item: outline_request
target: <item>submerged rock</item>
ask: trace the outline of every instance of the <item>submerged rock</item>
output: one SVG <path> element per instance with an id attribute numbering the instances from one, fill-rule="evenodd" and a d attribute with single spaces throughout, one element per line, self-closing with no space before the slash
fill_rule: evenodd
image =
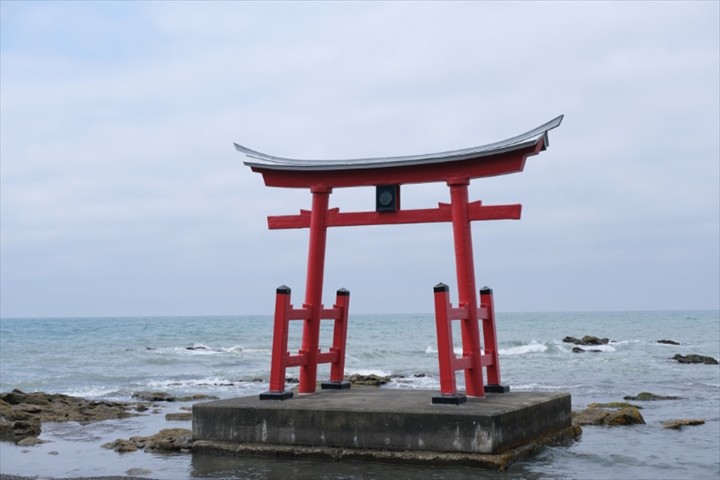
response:
<path id="1" fill-rule="evenodd" d="M 599 353 L 603 351 L 599 349 L 584 349 L 580 347 L 573 347 L 572 352 L 575 353 L 581 353 L 590 352 Z"/>
<path id="2" fill-rule="evenodd" d="M 134 436 L 127 440 L 119 439 L 102 445 L 101 447 L 114 450 L 118 452 L 132 452 L 141 449 L 146 451 L 167 452 L 190 451 L 193 442 L 191 429 L 172 428 L 170 429 L 164 429 L 154 435 L 145 437 L 139 436 Z"/>
<path id="3" fill-rule="evenodd" d="M 573 425 L 581 426 L 586 425 L 621 426 L 641 424 L 645 424 L 645 421 L 638 409 L 633 406 L 614 409 L 601 408 L 592 404 L 586 409 L 572 413 L 572 419 Z"/>
<path id="4" fill-rule="evenodd" d="M 162 401 L 167 402 L 173 402 L 177 399 L 170 394 L 166 392 L 143 391 L 133 392 L 131 397 L 150 402 L 158 402 Z"/>
<path id="5" fill-rule="evenodd" d="M 622 397 L 624 400 L 639 401 L 647 401 L 670 400 L 675 400 L 682 399 L 682 397 L 657 395 L 649 392 L 642 392 L 637 395 L 630 395 Z"/>
<path id="6" fill-rule="evenodd" d="M 640 406 L 625 402 L 610 402 L 606 403 L 592 403 L 588 405 L 588 408 L 612 408 L 616 409 L 623 408 L 631 408 L 642 409 L 642 407 Z"/>
<path id="7" fill-rule="evenodd" d="M 374 386 L 378 386 L 378 387 L 387 383 L 392 379 L 388 376 L 381 376 L 373 374 L 367 375 L 353 374 L 346 378 L 352 385 Z"/>
<path id="8" fill-rule="evenodd" d="M 55 422 L 69 421 L 88 422 L 110 419 L 124 418 L 138 415 L 130 411 L 136 404 L 121 402 L 97 401 L 84 399 L 61 394 L 49 394 L 42 392 L 26 393 L 20 390 L 16 389 L 8 393 L 0 394 L 0 440 L 13 441 L 18 442 L 23 441 L 25 445 L 36 444 L 31 440 L 24 439 L 38 437 L 41 432 L 41 423 L 46 421 Z"/>
<path id="9" fill-rule="evenodd" d="M 700 363 L 705 364 L 712 364 L 716 365 L 719 363 L 718 360 L 712 357 L 693 354 L 685 355 L 677 354 L 672 358 L 680 363 L 687 364 L 696 364 Z"/>
<path id="10" fill-rule="evenodd" d="M 566 343 L 572 343 L 576 345 L 602 345 L 610 343 L 608 338 L 601 338 L 587 335 L 580 339 L 570 336 L 566 336 L 562 341 Z"/>
<path id="11" fill-rule="evenodd" d="M 664 339 L 660 339 L 662 340 L 657 340 L 657 343 L 663 344 L 676 345 L 680 345 L 680 342 L 674 341 L 675 340 Z"/>
<path id="12" fill-rule="evenodd" d="M 40 420 L 18 420 L 16 421 L 0 418 L 0 440 L 11 441 L 19 444 L 19 443 L 28 438 L 35 438 L 39 436 L 41 432 Z"/>
<path id="13" fill-rule="evenodd" d="M 702 419 L 677 419 L 673 420 L 663 422 L 663 428 L 668 429 L 672 429 L 679 430 L 686 426 L 695 426 L 704 424 L 706 422 Z"/>

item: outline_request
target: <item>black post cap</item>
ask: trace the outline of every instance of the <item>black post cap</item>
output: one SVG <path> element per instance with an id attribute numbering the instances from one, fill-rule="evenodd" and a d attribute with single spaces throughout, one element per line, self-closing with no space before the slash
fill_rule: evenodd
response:
<path id="1" fill-rule="evenodd" d="M 280 287 L 277 287 L 276 292 L 278 294 L 290 294 L 291 292 L 291 288 L 285 285 L 281 285 Z"/>
<path id="2" fill-rule="evenodd" d="M 350 293 L 347 289 L 343 288 L 340 289 L 336 291 L 337 295 L 342 296 L 349 296 L 350 294 Z"/>
<path id="3" fill-rule="evenodd" d="M 493 290 L 489 287 L 487 286 L 485 286 L 480 290 L 480 294 L 493 294 Z"/>
<path id="4" fill-rule="evenodd" d="M 448 292 L 449 290 L 449 286 L 443 283 L 438 283 L 438 284 L 434 286 L 434 291 L 435 293 L 442 292 Z"/>

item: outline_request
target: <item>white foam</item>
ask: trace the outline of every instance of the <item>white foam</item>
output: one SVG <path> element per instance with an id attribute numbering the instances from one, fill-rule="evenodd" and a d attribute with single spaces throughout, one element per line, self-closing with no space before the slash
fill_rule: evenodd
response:
<path id="1" fill-rule="evenodd" d="M 521 355 L 531 353 L 541 353 L 547 351 L 548 347 L 544 344 L 540 343 L 533 339 L 529 344 L 521 345 L 504 349 L 499 349 L 499 355 Z"/>
<path id="2" fill-rule="evenodd" d="M 354 375 L 354 374 L 366 376 L 370 375 L 385 376 L 391 376 L 391 373 L 383 370 L 371 369 L 355 369 L 351 370 L 346 370 L 346 375 Z"/>

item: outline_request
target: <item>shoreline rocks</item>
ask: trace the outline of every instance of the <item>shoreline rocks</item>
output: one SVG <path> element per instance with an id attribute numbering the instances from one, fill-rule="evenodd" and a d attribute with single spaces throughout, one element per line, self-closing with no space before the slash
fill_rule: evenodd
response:
<path id="1" fill-rule="evenodd" d="M 711 365 L 715 365 L 719 364 L 718 360 L 712 357 L 695 354 L 691 354 L 685 355 L 677 354 L 671 358 L 677 361 L 682 364 L 699 364 L 699 363 Z"/>
<path id="2" fill-rule="evenodd" d="M 604 345 L 609 343 L 609 338 L 601 338 L 593 336 L 586 335 L 580 339 L 570 336 L 566 336 L 562 341 L 566 343 L 571 343 L 577 345 L 582 345 L 586 346 L 591 345 Z"/>
<path id="3" fill-rule="evenodd" d="M 682 397 L 672 396 L 667 396 L 659 395 L 649 392 L 641 392 L 637 395 L 628 395 L 623 397 L 624 400 L 637 401 L 648 401 L 671 400 L 677 400 L 682 399 Z"/>
<path id="4" fill-rule="evenodd" d="M 590 404 L 586 409 L 572 412 L 572 424 L 578 426 L 594 425 L 607 426 L 624 426 L 642 424 L 646 423 L 638 408 L 634 406 L 623 406 L 619 408 L 607 408 L 600 405 L 611 405 L 609 404 Z"/>
<path id="5" fill-rule="evenodd" d="M 686 426 L 695 426 L 704 424 L 706 420 L 700 419 L 676 419 L 663 422 L 663 428 L 670 429 L 679 430 Z"/>
<path id="6" fill-rule="evenodd" d="M 20 390 L 16 389 L 8 393 L 0 394 L 0 440 L 12 441 L 18 443 L 29 444 L 41 434 L 41 422 L 52 422 L 75 421 L 83 423 L 111 419 L 125 418 L 140 415 L 131 411 L 139 406 L 133 403 L 88 400 L 61 394 L 49 394 L 42 392 L 26 393 Z"/>
<path id="7" fill-rule="evenodd" d="M 391 377 L 387 376 L 381 376 L 374 374 L 367 375 L 354 374 L 345 378 L 353 385 L 362 386 L 373 386 L 378 387 L 382 385 L 386 384 L 391 381 Z"/>
<path id="8" fill-rule="evenodd" d="M 134 436 L 127 440 L 120 439 L 101 445 L 102 448 L 112 449 L 117 452 L 122 453 L 134 452 L 140 449 L 149 452 L 190 452 L 193 442 L 191 430 L 180 428 L 164 429 L 151 436 Z"/>
<path id="9" fill-rule="evenodd" d="M 655 341 L 660 344 L 677 345 L 681 345 L 679 344 L 681 343 L 673 340 L 666 339 L 663 339 Z"/>

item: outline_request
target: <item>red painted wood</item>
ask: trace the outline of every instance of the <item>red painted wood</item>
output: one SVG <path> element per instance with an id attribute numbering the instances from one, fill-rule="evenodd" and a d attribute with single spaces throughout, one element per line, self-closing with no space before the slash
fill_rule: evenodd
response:
<path id="1" fill-rule="evenodd" d="M 350 297 L 349 292 L 341 290 L 337 292 L 335 307 L 334 310 L 338 312 L 331 318 L 335 318 L 333 333 L 333 346 L 329 349 L 337 354 L 336 359 L 331 362 L 330 381 L 337 383 L 342 382 L 344 377 L 344 370 L 346 351 L 347 331 L 348 325 L 349 303 Z"/>
<path id="2" fill-rule="evenodd" d="M 441 394 L 448 396 L 457 394 L 457 390 L 454 365 L 453 364 L 454 358 L 451 319 L 448 314 L 450 310 L 449 293 L 446 285 L 443 290 L 437 286 L 434 293 L 436 327 L 438 347 L 438 358 Z"/>
<path id="3" fill-rule="evenodd" d="M 253 166 L 251 170 L 262 174 L 266 186 L 297 188 L 310 188 L 318 186 L 333 187 L 346 187 L 439 182 L 458 176 L 463 176 L 470 179 L 514 173 L 522 171 L 527 157 L 537 154 L 544 149 L 544 142 L 542 138 L 534 145 L 520 150 L 483 157 L 471 158 L 465 160 L 393 167 L 365 168 L 342 170 L 282 170 Z"/>
<path id="4" fill-rule="evenodd" d="M 471 229 L 471 225 L 468 213 L 468 178 L 458 178 L 447 181 L 450 188 L 453 232 L 456 262 L 456 271 L 458 284 L 459 304 L 466 307 L 468 311 L 468 317 L 461 320 L 461 330 L 463 349 L 463 356 L 471 358 L 471 367 L 464 370 L 466 386 L 466 395 L 476 397 L 484 397 L 483 376 L 481 360 L 481 350 L 477 317 L 477 304 Z"/>
<path id="5" fill-rule="evenodd" d="M 482 318 L 483 337 L 486 355 L 491 356 L 492 362 L 487 364 L 487 383 L 490 385 L 500 385 L 501 383 L 499 360 L 495 323 L 494 306 L 494 302 L 492 290 L 480 290 L 480 301 L 487 311 L 487 316 Z"/>
<path id="6" fill-rule="evenodd" d="M 283 392 L 285 388 L 285 379 L 288 336 L 288 313 L 293 308 L 290 304 L 290 289 L 282 289 L 278 288 L 276 295 L 273 340 L 269 392 L 279 393 Z"/>
<path id="7" fill-rule="evenodd" d="M 312 209 L 310 217 L 310 233 L 305 302 L 304 307 L 310 309 L 310 316 L 304 321 L 302 336 L 302 350 L 307 352 L 307 363 L 300 368 L 298 393 L 314 393 L 316 390 L 320 317 L 322 309 L 322 290 L 323 286 L 327 228 L 326 219 L 331 188 L 319 187 L 311 188 L 312 196 Z"/>
<path id="8" fill-rule="evenodd" d="M 362 212 L 341 212 L 336 208 L 328 210 L 326 220 L 326 227 L 381 225 L 444 222 L 452 222 L 452 212 L 449 204 L 440 204 L 437 208 L 429 209 L 420 209 L 400 210 L 389 213 L 380 213 L 372 211 Z M 470 221 L 485 220 L 520 219 L 522 206 L 518 204 L 483 206 L 480 201 L 469 203 L 467 214 Z M 268 216 L 268 225 L 270 229 L 310 228 L 310 212 L 302 212 L 298 215 Z"/>

